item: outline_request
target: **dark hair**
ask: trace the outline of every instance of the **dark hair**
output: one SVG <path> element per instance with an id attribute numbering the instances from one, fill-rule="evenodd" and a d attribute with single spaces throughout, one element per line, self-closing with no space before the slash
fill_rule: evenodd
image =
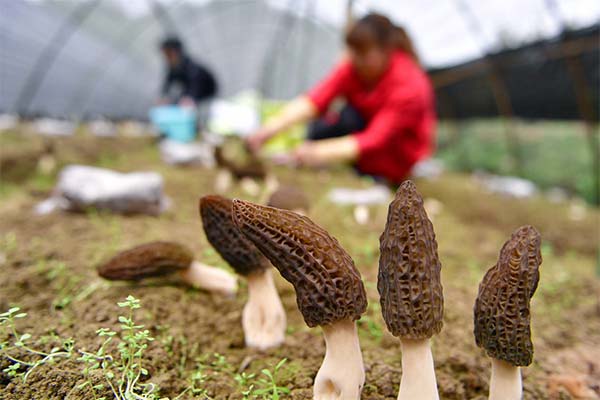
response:
<path id="1" fill-rule="evenodd" d="M 175 36 L 170 36 L 162 40 L 160 44 L 160 48 L 164 50 L 169 49 L 175 50 L 182 54 L 183 50 L 183 44 L 179 38 Z"/>
<path id="2" fill-rule="evenodd" d="M 354 23 L 345 35 L 345 43 L 352 49 L 362 52 L 376 46 L 383 48 L 389 48 L 402 50 L 409 54 L 414 60 L 418 62 L 418 58 L 414 49 L 412 42 L 404 28 L 397 26 L 386 16 L 376 13 L 369 13 Z"/>

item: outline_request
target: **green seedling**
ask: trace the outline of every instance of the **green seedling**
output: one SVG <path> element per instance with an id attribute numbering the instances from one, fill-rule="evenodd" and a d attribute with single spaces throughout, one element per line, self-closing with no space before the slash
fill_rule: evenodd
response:
<path id="1" fill-rule="evenodd" d="M 138 325 L 133 321 L 134 310 L 141 308 L 140 301 L 131 295 L 123 302 L 116 303 L 120 307 L 128 310 L 127 315 L 122 315 L 117 318 L 120 323 L 120 332 L 113 331 L 107 328 L 102 328 L 96 331 L 98 336 L 105 339 L 99 349 L 94 353 L 80 350 L 81 356 L 78 360 L 87 364 L 83 371 L 86 380 L 79 388 L 90 386 L 96 397 L 96 390 L 102 390 L 107 386 L 117 400 L 151 400 L 158 399 L 156 393 L 158 389 L 153 383 L 141 383 L 140 379 L 148 375 L 148 371 L 143 366 L 143 355 L 150 342 L 154 340 L 150 335 L 148 330 L 143 329 L 145 325 Z M 105 383 L 94 385 L 89 377 L 92 370 L 102 370 Z M 114 356 L 107 353 L 107 347 L 113 340 L 117 342 L 118 355 Z"/>
<path id="2" fill-rule="evenodd" d="M 49 353 L 32 348 L 30 344 L 32 336 L 28 333 L 19 333 L 16 327 L 15 320 L 27 317 L 27 313 L 21 313 L 19 307 L 13 307 L 4 313 L 0 314 L 0 331 L 3 337 L 8 333 L 8 339 L 4 341 L 0 342 L 0 354 L 13 363 L 3 370 L 10 377 L 20 378 L 25 382 L 30 374 L 38 367 L 45 364 L 53 364 L 57 358 L 70 358 L 73 351 L 74 342 L 71 338 L 63 340 L 61 347 L 53 347 Z M 26 353 L 26 357 L 21 356 Z"/>
<path id="3" fill-rule="evenodd" d="M 244 372 L 235 374 L 234 379 L 238 385 L 238 386 L 243 397 L 243 400 L 247 400 L 251 399 L 250 395 L 251 396 L 253 392 L 254 386 L 251 382 L 255 377 L 254 373 L 248 374 Z"/>
<path id="4" fill-rule="evenodd" d="M 262 369 L 261 373 L 264 377 L 259 378 L 257 382 L 257 389 L 252 392 L 252 395 L 259 396 L 264 400 L 279 400 L 281 394 L 289 394 L 291 390 L 286 387 L 279 386 L 276 379 L 278 373 L 287 361 L 285 357 L 274 367 L 273 372 L 267 369 Z"/>
<path id="5" fill-rule="evenodd" d="M 189 392 L 196 398 L 207 400 L 211 400 L 212 399 L 208 394 L 206 389 L 201 386 L 206 383 L 207 377 L 203 372 L 205 367 L 199 362 L 196 369 L 189 378 L 189 386 L 177 396 L 172 400 L 178 400 L 184 397 L 182 396 Z"/>
<path id="6" fill-rule="evenodd" d="M 358 327 L 365 329 L 372 338 L 376 341 L 380 341 L 383 335 L 383 330 L 381 324 L 379 324 L 373 316 L 380 314 L 381 307 L 379 302 L 370 302 L 368 305 L 367 313 L 363 314 L 358 322 Z"/>

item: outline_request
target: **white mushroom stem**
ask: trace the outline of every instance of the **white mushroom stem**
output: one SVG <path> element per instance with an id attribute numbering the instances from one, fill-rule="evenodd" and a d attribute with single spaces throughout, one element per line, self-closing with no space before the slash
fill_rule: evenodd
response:
<path id="1" fill-rule="evenodd" d="M 224 270 L 195 261 L 193 261 L 188 269 L 183 270 L 179 272 L 182 280 L 194 287 L 214 292 L 218 292 L 227 295 L 232 295 L 236 293 L 237 289 L 237 280 L 236 276 Z"/>
<path id="2" fill-rule="evenodd" d="M 522 398 L 522 385 L 520 368 L 502 360 L 492 358 L 492 370 L 490 382 L 489 400 L 518 400 Z"/>
<path id="3" fill-rule="evenodd" d="M 322 326 L 326 345 L 326 353 L 322 364 L 315 378 L 314 387 L 314 400 L 352 400 L 359 399 L 365 379 L 365 374 L 362 356 L 355 321 L 341 320 L 329 325 Z"/>
<path id="4" fill-rule="evenodd" d="M 439 399 L 438 391 L 435 374 L 433 358 L 429 339 L 401 339 L 402 353 L 402 375 L 398 397 L 398 400 L 435 400 Z"/>
<path id="5" fill-rule="evenodd" d="M 222 194 L 227 192 L 231 188 L 233 179 L 232 173 L 224 169 L 220 169 L 215 177 L 214 182 L 214 189 L 216 193 Z"/>
<path id="6" fill-rule="evenodd" d="M 284 342 L 286 326 L 286 315 L 273 280 L 271 268 L 269 268 L 251 274 L 247 276 L 248 289 L 248 300 L 242 312 L 242 325 L 245 337 L 245 342 L 247 346 L 257 348 L 262 350 L 280 345 Z"/>

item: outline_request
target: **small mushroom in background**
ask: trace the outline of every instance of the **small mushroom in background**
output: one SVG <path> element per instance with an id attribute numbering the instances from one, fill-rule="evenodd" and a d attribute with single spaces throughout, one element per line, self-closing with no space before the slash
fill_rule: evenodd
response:
<path id="1" fill-rule="evenodd" d="M 370 218 L 370 211 L 367 205 L 361 204 L 360 205 L 356 205 L 353 210 L 353 215 L 356 222 L 360 225 L 365 225 L 369 222 Z"/>
<path id="2" fill-rule="evenodd" d="M 474 333 L 477 345 L 485 350 L 487 354 L 492 360 L 492 367 L 489 396 L 490 400 L 515 400 L 522 398 L 521 366 L 527 366 L 532 362 L 533 354 L 530 326 L 530 300 L 536 290 L 539 279 L 539 267 L 542 261 L 540 249 L 541 239 L 539 232 L 531 226 L 524 226 L 517 229 L 501 249 L 498 262 L 488 270 L 479 286 L 479 291 L 474 308 Z"/>
<path id="3" fill-rule="evenodd" d="M 314 382 L 314 399 L 359 399 L 365 379 L 364 366 L 355 322 L 367 308 L 366 292 L 360 275 L 351 258 L 335 239 L 309 219 L 290 211 L 262 206 L 235 199 L 233 203 L 233 218 L 240 230 L 271 262 L 295 288 L 298 307 L 309 327 L 322 326 L 326 345 L 326 354 Z"/>
<path id="4" fill-rule="evenodd" d="M 267 205 L 271 207 L 292 211 L 301 215 L 307 215 L 309 208 L 309 201 L 304 191 L 294 186 L 284 185 L 272 193 L 268 200 Z"/>
<path id="5" fill-rule="evenodd" d="M 237 278 L 224 270 L 194 261 L 192 252 L 184 246 L 174 242 L 158 241 L 143 244 L 117 254 L 107 262 L 98 267 L 98 274 L 102 277 L 109 280 L 116 280 L 137 281 L 145 278 L 162 276 L 177 273 L 184 282 L 194 287 L 228 295 L 234 294 L 237 290 Z"/>
<path id="6" fill-rule="evenodd" d="M 265 167 L 261 160 L 252 154 L 247 152 L 245 163 L 238 163 L 231 160 L 225 156 L 223 147 L 216 147 L 214 155 L 215 160 L 220 170 L 215 179 L 215 192 L 222 194 L 229 190 L 234 181 L 239 183 L 242 190 L 252 196 L 257 196 L 260 192 L 260 187 L 256 181 L 264 180 L 267 175 Z"/>
<path id="7" fill-rule="evenodd" d="M 389 207 L 385 229 L 380 238 L 380 255 L 377 287 L 380 295 L 382 313 L 388 329 L 393 335 L 400 338 L 402 350 L 402 377 L 398 396 L 398 400 L 439 399 L 430 342 L 430 338 L 441 331 L 443 323 L 443 293 L 440 278 L 441 265 L 437 253 L 437 244 L 433 227 L 425 211 L 422 198 L 411 181 L 405 181 L 399 188 Z"/>
<path id="8" fill-rule="evenodd" d="M 232 220 L 232 200 L 214 194 L 200 198 L 200 214 L 207 239 L 216 250 L 231 266 L 238 273 L 246 278 L 248 285 L 248 300 L 242 312 L 242 324 L 246 346 L 257 348 L 262 350 L 282 344 L 285 338 L 286 320 L 286 315 L 273 280 L 270 263 L 256 247 L 239 230 Z"/>

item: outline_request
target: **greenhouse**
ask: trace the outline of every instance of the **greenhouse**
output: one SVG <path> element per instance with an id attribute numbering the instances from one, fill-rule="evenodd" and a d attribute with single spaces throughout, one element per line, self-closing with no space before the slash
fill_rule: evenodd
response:
<path id="1" fill-rule="evenodd" d="M 589 0 L 407 0 L 0 0 L 0 398 L 12 399 L 524 399 L 600 399 L 600 2 Z"/>

